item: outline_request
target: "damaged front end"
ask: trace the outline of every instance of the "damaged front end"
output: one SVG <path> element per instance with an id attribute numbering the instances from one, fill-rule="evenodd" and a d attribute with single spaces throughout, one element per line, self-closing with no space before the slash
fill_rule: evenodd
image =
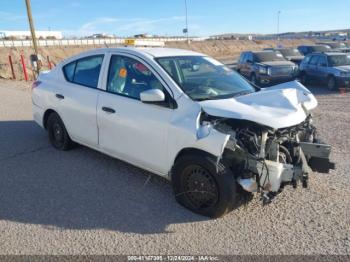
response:
<path id="1" fill-rule="evenodd" d="M 302 123 L 292 127 L 277 129 L 261 125 L 251 121 L 213 117 L 203 112 L 201 119 L 202 126 L 209 125 L 213 128 L 222 133 L 231 135 L 222 154 L 221 160 L 228 164 L 235 175 L 236 180 L 245 191 L 252 192 L 262 192 L 263 199 L 264 203 L 268 203 L 282 190 L 284 186 L 289 184 L 296 188 L 300 182 L 305 189 L 308 185 L 309 175 L 314 171 L 326 173 L 335 168 L 335 164 L 330 162 L 329 158 L 331 150 L 331 146 L 324 144 L 318 140 L 315 128 L 312 123 L 312 118 L 310 114 Z"/>

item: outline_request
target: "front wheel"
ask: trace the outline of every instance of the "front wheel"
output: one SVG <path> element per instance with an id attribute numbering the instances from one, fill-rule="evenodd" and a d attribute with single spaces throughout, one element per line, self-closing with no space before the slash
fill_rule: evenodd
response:
<path id="1" fill-rule="evenodd" d="M 333 91 L 337 89 L 337 84 L 336 80 L 334 76 L 330 76 L 328 79 L 327 83 L 327 87 L 329 91 Z"/>
<path id="2" fill-rule="evenodd" d="M 188 155 L 179 158 L 174 166 L 172 181 L 173 188 L 176 200 L 181 204 L 195 213 L 213 218 L 218 218 L 231 211 L 236 199 L 236 182 L 230 169 L 220 162 L 217 164 L 216 158 L 209 156 Z"/>

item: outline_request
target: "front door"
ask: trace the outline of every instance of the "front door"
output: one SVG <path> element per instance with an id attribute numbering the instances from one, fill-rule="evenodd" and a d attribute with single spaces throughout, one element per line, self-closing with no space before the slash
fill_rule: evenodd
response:
<path id="1" fill-rule="evenodd" d="M 168 106 L 170 97 L 163 84 L 145 64 L 134 58 L 123 55 L 112 55 L 108 72 L 106 92 L 100 92 L 97 108 L 97 114 L 99 133 L 99 145 L 102 150 L 116 157 L 149 170 L 159 173 L 166 174 L 168 170 L 166 170 L 167 142 L 168 126 L 174 110 Z M 149 89 L 160 89 L 165 93 L 166 101 L 161 104 L 147 104 L 140 101 L 140 93 Z"/>

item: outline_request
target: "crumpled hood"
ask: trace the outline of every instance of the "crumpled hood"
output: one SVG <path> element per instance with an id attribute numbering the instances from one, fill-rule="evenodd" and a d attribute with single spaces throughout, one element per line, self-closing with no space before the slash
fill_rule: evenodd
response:
<path id="1" fill-rule="evenodd" d="M 275 129 L 288 127 L 296 125 L 304 121 L 308 115 L 307 111 L 311 110 L 317 106 L 317 101 L 310 91 L 298 82 L 297 81 L 293 81 L 264 89 L 258 92 L 246 95 L 228 99 L 202 101 L 200 104 L 203 110 L 210 115 L 219 117 L 236 119 L 252 121 L 262 125 L 271 127 Z"/>
<path id="2" fill-rule="evenodd" d="M 350 72 L 350 65 L 345 65 L 347 66 L 340 66 L 334 67 L 337 69 L 341 71 L 348 72 Z"/>

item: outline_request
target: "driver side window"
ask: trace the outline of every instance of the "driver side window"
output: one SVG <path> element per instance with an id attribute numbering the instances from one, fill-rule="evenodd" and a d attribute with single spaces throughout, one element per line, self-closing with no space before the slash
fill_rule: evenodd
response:
<path id="1" fill-rule="evenodd" d="M 166 95 L 166 91 L 161 83 L 153 73 L 142 63 L 134 59 L 124 56 L 114 55 L 111 57 L 108 75 L 107 90 L 109 92 L 136 99 L 140 100 L 140 93 L 147 90 L 152 89 L 161 89 Z"/>

